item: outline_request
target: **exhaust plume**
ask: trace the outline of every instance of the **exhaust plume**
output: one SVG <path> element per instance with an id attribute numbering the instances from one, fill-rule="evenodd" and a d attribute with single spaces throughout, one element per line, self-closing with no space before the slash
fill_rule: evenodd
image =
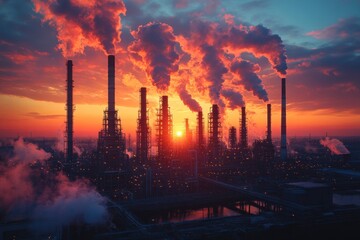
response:
<path id="1" fill-rule="evenodd" d="M 35 11 L 43 15 L 43 21 L 47 22 L 57 30 L 57 37 L 59 42 L 58 47 L 61 51 L 63 56 L 67 57 L 84 52 L 85 47 L 90 47 L 102 50 L 108 55 L 116 52 L 115 44 L 120 42 L 121 25 L 120 20 L 120 14 L 125 15 L 126 9 L 122 0 L 78 1 L 80 0 L 33 0 Z"/>
<path id="2" fill-rule="evenodd" d="M 90 186 L 86 180 L 79 180 L 72 182 L 61 172 L 55 173 L 47 167 L 46 161 L 51 155 L 33 144 L 24 142 L 21 138 L 13 143 L 13 157 L 5 161 L 0 167 L 0 205 L 5 214 L 5 219 L 15 217 L 29 219 L 33 222 L 32 230 L 46 232 L 50 232 L 63 226 L 79 220 L 89 224 L 94 224 L 103 222 L 107 220 L 106 200 Z"/>
<path id="3" fill-rule="evenodd" d="M 332 154 L 339 155 L 346 154 L 350 154 L 349 150 L 347 149 L 341 141 L 335 138 L 331 139 L 328 137 L 325 138 L 320 140 L 320 144 L 326 147 L 330 150 Z"/>
<path id="4" fill-rule="evenodd" d="M 247 27 L 243 26 L 241 28 L 231 27 L 229 34 L 225 36 L 223 40 L 223 44 L 237 50 L 245 51 L 253 53 L 256 56 L 265 56 L 269 61 L 273 67 L 281 76 L 286 75 L 287 66 L 286 61 L 287 58 L 284 44 L 282 42 L 281 38 L 277 35 L 272 34 L 270 30 L 262 25 L 252 26 Z"/>
<path id="5" fill-rule="evenodd" d="M 178 42 L 177 42 L 173 33 L 173 29 L 170 25 L 163 23 L 150 22 L 150 23 L 138 27 L 137 31 L 132 31 L 132 34 L 135 39 L 128 48 L 131 54 L 131 59 L 137 63 L 143 64 L 147 74 L 152 79 L 152 84 L 161 90 L 167 90 L 170 84 L 170 78 L 171 74 L 177 71 L 179 67 L 178 65 L 179 55 L 175 49 Z"/>
<path id="6" fill-rule="evenodd" d="M 211 83 L 209 87 L 209 91 L 210 97 L 213 103 L 219 105 L 220 109 L 224 109 L 225 105 L 220 97 L 220 95 L 224 80 L 222 75 L 228 72 L 228 70 L 224 64 L 219 57 L 219 53 L 215 46 L 207 45 L 209 44 L 205 44 L 201 46 L 201 48 L 204 54 L 201 65 L 206 69 L 207 73 L 207 78 Z"/>
<path id="7" fill-rule="evenodd" d="M 229 106 L 231 110 L 233 110 L 237 108 L 241 108 L 241 107 L 245 106 L 245 101 L 244 103 L 243 96 L 238 92 L 236 92 L 230 89 L 223 89 L 221 93 L 229 102 L 228 108 Z"/>
<path id="8" fill-rule="evenodd" d="M 178 88 L 178 93 L 180 98 L 185 105 L 193 112 L 197 112 L 202 111 L 202 109 L 200 105 L 196 100 L 192 98 L 191 94 L 187 91 L 185 84 L 181 84 Z"/>
<path id="9" fill-rule="evenodd" d="M 231 65 L 231 71 L 239 76 L 240 80 L 238 83 L 244 85 L 245 89 L 253 92 L 253 95 L 264 101 L 268 101 L 268 95 L 262 84 L 262 82 L 255 72 L 259 70 L 259 66 L 246 61 L 235 60 Z"/>

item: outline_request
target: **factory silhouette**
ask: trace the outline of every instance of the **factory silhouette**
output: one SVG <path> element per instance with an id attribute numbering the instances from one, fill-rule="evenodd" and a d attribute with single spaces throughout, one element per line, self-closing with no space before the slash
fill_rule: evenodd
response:
<path id="1" fill-rule="evenodd" d="M 95 141 L 74 139 L 73 64 L 71 60 L 66 61 L 67 80 L 65 151 L 51 150 L 52 140 L 22 139 L 15 143 L 24 147 L 31 142 L 48 151 L 43 151 L 44 158 L 51 156 L 45 164 L 20 165 L 32 178 L 35 196 L 28 209 L 56 209 L 52 211 L 40 211 L 35 220 L 32 214 L 21 217 L 8 216 L 0 211 L 0 239 L 176 239 L 296 239 L 351 238 L 357 231 L 360 221 L 359 188 L 360 184 L 358 155 L 351 153 L 340 140 L 333 138 L 286 138 L 286 78 L 281 78 L 281 136 L 279 140 L 272 135 L 272 105 L 267 103 L 266 134 L 265 139 L 257 139 L 250 145 L 248 140 L 247 113 L 245 106 L 241 107 L 238 131 L 235 126 L 230 127 L 226 144 L 223 138 L 220 107 L 216 104 L 212 105 L 207 114 L 198 110 L 196 118 L 196 131 L 190 130 L 189 121 L 186 117 L 184 136 L 173 142 L 173 121 L 168 96 L 160 96 L 154 132 L 150 128 L 146 87 L 139 88 L 139 108 L 137 122 L 135 155 L 128 154 L 130 148 L 122 127 L 120 118 L 122 113 L 116 110 L 115 90 L 115 55 L 108 55 L 108 104 L 103 114 L 102 126 Z M 354 150 L 360 139 L 351 139 L 346 141 Z M 0 154 L 14 149 L 10 146 L 0 145 Z M 62 219 L 54 228 L 47 228 L 55 218 Z M 82 143 L 82 154 L 77 154 L 74 147 Z M 156 147 L 156 155 L 151 153 L 152 146 Z M 43 196 L 48 202 L 38 202 Z M 8 172 L 18 168 L 15 164 Z M 156 142 L 151 142 L 153 134 Z M 91 217 L 89 222 L 84 216 Z M 57 201 L 57 194 L 62 201 Z M 39 228 L 33 230 L 37 223 Z"/>
<path id="2" fill-rule="evenodd" d="M 146 169 L 147 178 L 146 185 L 148 196 L 152 191 L 152 176 L 153 172 L 168 172 L 181 162 L 188 162 L 189 158 L 193 160 L 193 178 L 197 180 L 199 169 L 219 168 L 239 162 L 250 161 L 254 158 L 264 163 L 272 162 L 275 158 L 275 148 L 272 141 L 271 120 L 271 104 L 267 104 L 267 127 L 266 140 L 255 140 L 253 150 L 249 148 L 246 115 L 246 108 L 241 106 L 241 116 L 239 136 L 239 141 L 237 141 L 237 131 L 233 125 L 229 130 L 228 148 L 223 141 L 220 111 L 218 104 L 213 104 L 208 115 L 207 142 L 205 138 L 204 119 L 202 111 L 197 112 L 197 123 L 194 143 L 192 134 L 189 128 L 188 118 L 185 119 L 185 141 L 179 146 L 175 146 L 173 139 L 173 131 L 172 116 L 167 96 L 161 96 L 156 117 L 156 144 L 157 152 L 156 156 L 150 156 L 151 136 L 147 103 L 147 89 L 143 87 L 139 89 L 140 97 L 140 109 L 138 113 L 136 136 L 136 148 L 135 157 L 131 160 L 144 165 Z M 118 186 L 122 185 L 121 181 L 126 181 L 124 177 L 129 170 L 129 157 L 126 153 L 126 138 L 122 128 L 119 114 L 115 107 L 115 55 L 108 55 L 108 103 L 102 122 L 102 128 L 99 132 L 97 143 L 97 157 L 96 162 L 97 176 L 92 178 L 104 193 L 119 197 Z M 73 65 L 72 60 L 67 60 L 67 101 L 66 106 L 67 116 L 65 136 L 66 154 L 66 165 L 70 166 L 74 165 L 73 115 L 74 110 L 73 99 Z M 281 128 L 281 148 L 280 155 L 281 161 L 287 161 L 286 118 L 286 79 L 282 77 Z"/>

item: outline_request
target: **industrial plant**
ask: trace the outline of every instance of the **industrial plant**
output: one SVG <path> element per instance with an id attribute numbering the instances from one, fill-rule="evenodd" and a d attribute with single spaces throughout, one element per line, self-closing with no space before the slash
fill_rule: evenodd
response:
<path id="1" fill-rule="evenodd" d="M 66 84 L 67 88 L 65 143 L 66 148 L 63 154 L 54 152 L 51 161 L 56 171 L 62 171 L 71 179 L 87 179 L 90 185 L 105 198 L 108 215 L 106 222 L 100 224 L 82 223 L 80 219 L 63 225 L 52 232 L 31 232 L 28 228 L 30 223 L 26 220 L 10 220 L 0 224 L 0 239 L 74 239 L 323 239 L 325 235 L 337 238 L 348 237 L 358 233 L 356 228 L 360 223 L 360 210 L 359 195 L 360 181 L 358 160 L 349 154 L 335 154 L 313 139 L 292 139 L 291 150 L 286 132 L 286 78 L 281 78 L 281 139 L 274 138 L 272 132 L 272 104 L 263 105 L 267 112 L 266 123 L 266 137 L 249 143 L 247 108 L 243 105 L 239 110 L 241 114 L 238 126 L 230 126 L 226 134 L 223 129 L 220 105 L 212 104 L 210 109 L 196 112 L 196 129 L 191 131 L 188 118 L 184 119 L 184 137 L 181 143 L 173 142 L 173 117 L 168 95 L 159 96 L 159 104 L 156 113 L 155 126 L 150 126 L 148 103 L 147 97 L 148 89 L 144 87 L 139 88 L 139 109 L 136 124 L 136 144 L 133 155 L 128 154 L 129 146 L 120 121 L 123 113 L 116 110 L 115 91 L 115 55 L 108 55 L 108 104 L 103 116 L 102 125 L 94 146 L 86 148 L 80 156 L 74 152 L 74 115 L 73 90 L 74 86 L 73 73 L 73 62 L 69 59 L 66 64 L 67 74 Z M 305 145 L 316 146 L 316 150 L 310 152 L 305 149 Z M 151 154 L 151 149 L 156 149 L 156 154 Z M 229 137 L 225 141 L 225 134 Z"/>

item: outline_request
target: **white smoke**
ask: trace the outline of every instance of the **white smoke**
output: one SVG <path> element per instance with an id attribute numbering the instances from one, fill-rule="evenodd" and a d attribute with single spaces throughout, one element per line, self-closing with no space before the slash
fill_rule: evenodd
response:
<path id="1" fill-rule="evenodd" d="M 335 138 L 331 138 L 327 137 L 325 138 L 320 140 L 320 144 L 321 144 L 329 149 L 331 152 L 332 153 L 336 155 L 349 154 L 350 154 L 350 152 L 344 145 L 341 141 Z"/>
<path id="2" fill-rule="evenodd" d="M 94 188 L 90 186 L 86 180 L 82 180 L 70 181 L 62 172 L 58 173 L 53 173 L 45 167 L 45 162 L 51 155 L 33 144 L 24 142 L 25 141 L 21 138 L 13 143 L 14 151 L 14 155 L 0 166 L 0 205 L 5 214 L 5 218 L 10 219 L 16 217 L 25 218 L 31 220 L 33 224 L 33 230 L 48 232 L 62 227 L 75 221 L 91 224 L 95 224 L 103 222 L 107 220 L 106 199 L 99 194 Z"/>

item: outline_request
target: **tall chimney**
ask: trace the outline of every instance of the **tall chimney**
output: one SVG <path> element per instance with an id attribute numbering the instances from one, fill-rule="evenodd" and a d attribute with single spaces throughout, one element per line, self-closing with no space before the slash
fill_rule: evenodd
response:
<path id="1" fill-rule="evenodd" d="M 203 115 L 202 111 L 199 111 L 197 117 L 197 123 L 198 133 L 197 137 L 198 149 L 200 151 L 203 149 L 204 145 L 204 139 L 203 130 L 204 132 L 203 123 Z"/>
<path id="2" fill-rule="evenodd" d="M 185 145 L 189 148 L 191 148 L 192 143 L 190 142 L 192 142 L 190 130 L 189 126 L 189 122 L 188 118 L 185 118 L 185 137 L 186 141 Z"/>
<path id="3" fill-rule="evenodd" d="M 137 135 L 138 133 L 137 140 L 137 154 L 141 162 L 146 162 L 148 158 L 148 152 L 149 148 L 148 137 L 149 130 L 148 125 L 147 106 L 147 102 L 146 97 L 147 90 L 145 87 L 141 87 L 143 88 L 140 88 L 140 110 L 139 114 L 140 114 L 138 121 L 138 130 Z"/>
<path id="4" fill-rule="evenodd" d="M 67 99 L 66 108 L 67 112 L 66 133 L 66 159 L 67 163 L 72 163 L 73 157 L 73 105 L 73 74 L 72 67 L 73 65 L 72 60 L 68 60 L 67 63 Z"/>
<path id="5" fill-rule="evenodd" d="M 240 109 L 242 110 L 241 115 L 241 129 L 240 144 L 243 149 L 247 148 L 248 147 L 247 134 L 246 117 L 246 109 L 247 108 L 243 107 Z"/>
<path id="6" fill-rule="evenodd" d="M 235 149 L 237 144 L 236 129 L 233 125 L 231 128 L 230 126 L 229 133 L 229 148 L 231 149 Z"/>
<path id="7" fill-rule="evenodd" d="M 160 159 L 164 159 L 166 164 L 167 159 L 168 161 L 169 159 L 172 151 L 171 146 L 172 148 L 172 121 L 171 116 L 169 110 L 168 100 L 168 96 L 162 96 L 160 100 L 160 108 L 158 112 L 157 126 L 158 126 L 157 132 L 158 150 L 158 154 Z"/>
<path id="8" fill-rule="evenodd" d="M 271 104 L 267 104 L 267 142 L 270 143 L 272 142 L 272 138 L 271 125 Z"/>
<path id="9" fill-rule="evenodd" d="M 286 161 L 287 159 L 287 148 L 286 129 L 286 79 L 284 78 L 282 78 L 282 94 L 281 113 L 281 149 L 280 156 L 282 161 Z"/>
<path id="10" fill-rule="evenodd" d="M 108 123 L 109 133 L 111 136 L 115 136 L 115 128 L 116 130 L 115 124 L 116 126 L 115 119 L 115 56 L 113 55 L 109 55 L 108 58 Z"/>
<path id="11" fill-rule="evenodd" d="M 212 130 L 213 135 L 212 136 L 214 144 L 216 147 L 219 143 L 219 110 L 218 105 L 214 104 L 212 108 L 212 122 L 213 126 Z"/>

